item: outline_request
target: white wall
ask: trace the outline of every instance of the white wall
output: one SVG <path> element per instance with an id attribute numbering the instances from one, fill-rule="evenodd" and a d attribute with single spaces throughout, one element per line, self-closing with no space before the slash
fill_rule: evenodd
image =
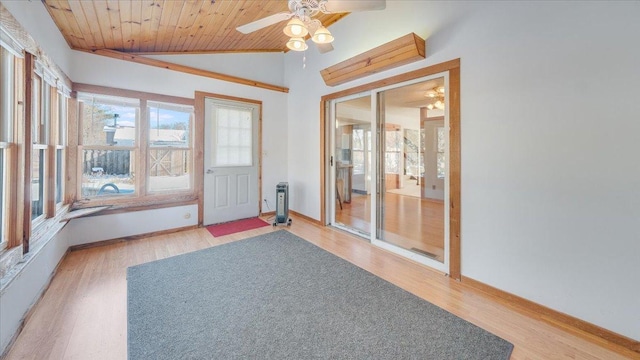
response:
<path id="1" fill-rule="evenodd" d="M 40 1 L 20 1 L 2 0 L 2 4 L 34 39 L 49 57 L 69 76 L 71 67 L 70 62 L 70 48 L 45 8 Z"/>
<path id="2" fill-rule="evenodd" d="M 285 55 L 285 81 L 291 90 L 289 98 L 289 178 L 293 188 L 291 208 L 313 218 L 320 219 L 320 167 L 319 104 L 320 96 L 400 73 L 461 57 L 462 169 L 462 273 L 467 276 L 640 341 L 640 287 L 635 279 L 640 272 L 640 230 L 637 225 L 640 214 L 639 168 L 637 158 L 640 148 L 640 104 L 637 100 L 640 57 L 640 2 L 437 2 L 388 0 L 385 12 L 355 13 L 332 26 L 335 51 L 320 56 L 310 43 L 305 70 L 302 66 L 302 54 L 291 52 Z M 324 85 L 319 70 L 413 31 L 427 40 L 427 59 L 330 89 Z"/>
<path id="3" fill-rule="evenodd" d="M 36 245 L 31 249 L 31 253 L 24 259 L 24 263 L 16 265 L 22 270 L 0 292 L 0 354 L 2 354 L 20 326 L 28 311 L 40 297 L 48 284 L 49 280 L 68 248 L 68 239 L 70 235 L 68 227 L 64 227 L 58 234 L 41 248 Z"/>
<path id="4" fill-rule="evenodd" d="M 114 214 L 85 217 L 71 220 L 67 226 L 69 230 L 68 242 L 69 246 L 79 245 L 101 241 L 120 238 L 197 225 L 198 215 L 198 208 L 196 204 L 181 206 Z"/>
<path id="5" fill-rule="evenodd" d="M 280 86 L 284 85 L 284 53 L 279 52 L 277 53 L 238 53 L 206 54 L 150 55 L 145 55 L 145 57 L 193 67 L 221 73 Z"/>

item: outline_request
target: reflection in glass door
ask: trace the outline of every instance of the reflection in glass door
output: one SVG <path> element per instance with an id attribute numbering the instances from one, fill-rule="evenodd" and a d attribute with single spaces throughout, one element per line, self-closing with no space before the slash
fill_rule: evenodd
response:
<path id="1" fill-rule="evenodd" d="M 332 224 L 347 230 L 364 235 L 370 234 L 371 200 L 370 188 L 371 164 L 371 104 L 370 95 L 335 102 L 334 114 L 335 124 L 333 138 L 333 155 L 335 163 L 333 176 L 335 189 L 334 194 L 335 203 Z"/>
<path id="2" fill-rule="evenodd" d="M 376 131 L 378 135 L 376 145 L 376 197 L 375 201 L 376 225 L 374 244 L 378 245 L 447 272 L 448 268 L 446 239 L 448 231 L 448 223 L 445 204 L 448 197 L 447 180 L 447 138 L 446 80 L 443 76 L 428 80 L 379 92 L 376 97 Z"/>

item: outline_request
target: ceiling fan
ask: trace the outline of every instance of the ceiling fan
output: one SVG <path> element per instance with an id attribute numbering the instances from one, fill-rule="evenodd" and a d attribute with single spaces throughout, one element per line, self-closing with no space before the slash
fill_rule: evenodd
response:
<path id="1" fill-rule="evenodd" d="M 320 52 L 323 53 L 333 50 L 331 43 L 334 39 L 330 32 L 325 28 L 319 20 L 311 18 L 319 13 L 337 13 L 376 10 L 383 10 L 386 6 L 386 0 L 288 0 L 288 6 L 290 11 L 275 14 L 235 28 L 241 33 L 248 34 L 283 21 L 289 20 L 283 31 L 290 39 L 286 44 L 289 49 L 296 51 L 305 51 L 308 47 L 304 39 L 308 33 L 312 40 L 317 46 Z"/>

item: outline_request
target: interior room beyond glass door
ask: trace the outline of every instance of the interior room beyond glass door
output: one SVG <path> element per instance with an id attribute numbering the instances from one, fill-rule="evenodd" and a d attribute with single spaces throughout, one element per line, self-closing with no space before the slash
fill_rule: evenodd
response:
<path id="1" fill-rule="evenodd" d="M 376 218 L 376 235 L 374 243 L 419 261 L 434 264 L 437 269 L 446 270 L 448 217 L 445 205 L 448 199 L 446 158 L 448 137 L 446 116 L 446 82 L 444 76 L 379 92 L 377 96 L 376 128 L 379 135 L 377 140 L 376 169 L 377 179 L 375 208 Z"/>
<path id="2" fill-rule="evenodd" d="M 334 115 L 335 122 L 333 138 L 333 151 L 334 165 L 333 169 L 334 189 L 334 204 L 333 224 L 344 229 L 363 235 L 369 235 L 371 230 L 371 132 L 371 97 L 368 95 L 335 102 Z"/>

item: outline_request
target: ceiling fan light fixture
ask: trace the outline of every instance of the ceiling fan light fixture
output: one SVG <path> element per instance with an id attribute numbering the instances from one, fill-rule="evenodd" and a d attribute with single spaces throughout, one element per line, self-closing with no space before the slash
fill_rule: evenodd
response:
<path id="1" fill-rule="evenodd" d="M 302 51 L 307 50 L 308 46 L 302 37 L 293 37 L 287 42 L 286 46 L 291 50 L 296 51 Z"/>
<path id="2" fill-rule="evenodd" d="M 333 36 L 326 27 L 322 26 L 319 27 L 314 33 L 312 39 L 315 43 L 321 44 L 325 44 L 333 42 L 334 38 Z"/>
<path id="3" fill-rule="evenodd" d="M 427 97 L 433 98 L 437 96 L 437 92 L 434 90 L 428 90 L 425 95 Z"/>
<path id="4" fill-rule="evenodd" d="M 288 22 L 283 31 L 286 35 L 292 38 L 303 38 L 308 34 L 308 30 L 304 23 L 298 18 L 294 17 Z"/>

